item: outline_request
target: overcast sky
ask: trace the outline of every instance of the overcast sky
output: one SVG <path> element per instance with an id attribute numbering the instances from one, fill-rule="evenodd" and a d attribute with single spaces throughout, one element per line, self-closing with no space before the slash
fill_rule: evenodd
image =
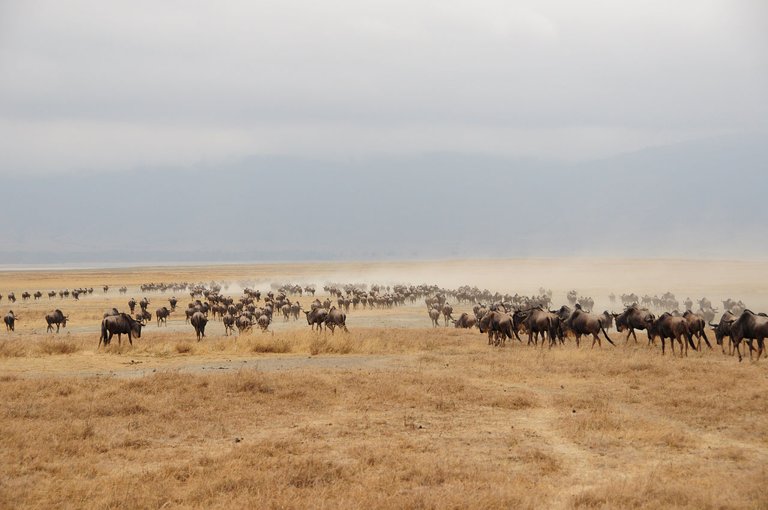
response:
<path id="1" fill-rule="evenodd" d="M 765 133 L 768 127 L 768 3 L 759 0 L 619 1 L 389 0 L 298 0 L 209 2 L 183 1 L 0 1 L 0 173 L 110 171 L 157 165 L 185 166 L 202 162 L 233 161 L 248 155 L 277 154 L 306 157 L 358 157 L 448 151 L 567 161 L 599 158 L 637 149 L 724 134 Z"/>

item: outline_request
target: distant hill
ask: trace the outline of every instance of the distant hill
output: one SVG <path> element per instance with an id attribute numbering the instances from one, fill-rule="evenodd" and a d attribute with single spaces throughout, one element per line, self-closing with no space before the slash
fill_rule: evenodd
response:
<path id="1" fill-rule="evenodd" d="M 98 173 L 64 176 L 6 178 L 2 185 L 2 210 L 6 213 L 0 250 L 0 263 L 28 263 L 392 259 L 448 257 L 511 257 L 589 255 L 612 256 L 761 257 L 768 255 L 768 137 L 719 137 L 646 150 L 574 165 L 446 153 L 342 160 L 313 160 L 284 157 L 255 157 L 221 166 L 180 169 L 142 169 L 127 173 Z"/>

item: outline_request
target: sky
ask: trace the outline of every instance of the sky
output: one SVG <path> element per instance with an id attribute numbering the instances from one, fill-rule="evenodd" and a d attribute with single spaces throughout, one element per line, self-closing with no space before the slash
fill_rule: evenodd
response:
<path id="1" fill-rule="evenodd" d="M 0 175 L 117 172 L 146 167 L 172 167 L 233 162 L 255 155 L 286 155 L 305 158 L 359 158 L 410 155 L 448 151 L 502 157 L 573 162 L 604 158 L 647 148 L 719 136 L 768 133 L 768 3 L 758 0 L 605 1 L 403 0 L 310 1 L 73 1 L 0 0 Z"/>
<path id="2" fill-rule="evenodd" d="M 763 190 L 768 189 L 768 3 L 763 0 L 593 1 L 414 0 L 144 1 L 0 1 L 0 208 L 8 215 L 0 239 L 0 264 L 106 262 L 578 256 L 768 257 L 768 214 Z"/>

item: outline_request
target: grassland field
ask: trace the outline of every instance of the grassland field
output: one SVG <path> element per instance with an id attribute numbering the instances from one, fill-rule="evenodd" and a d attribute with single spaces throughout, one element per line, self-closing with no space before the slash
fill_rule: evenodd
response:
<path id="1" fill-rule="evenodd" d="M 61 270 L 0 271 L 0 293 L 15 292 L 19 302 L 0 301 L 0 316 L 12 308 L 21 318 L 14 333 L 0 332 L 0 508 L 692 508 L 768 508 L 768 366 L 765 361 L 740 363 L 715 348 L 677 359 L 648 346 L 642 333 L 637 344 L 610 330 L 617 347 L 576 348 L 574 342 L 549 350 L 512 343 L 494 349 L 478 331 L 431 327 L 423 304 L 349 312 L 349 334 L 315 333 L 302 321 L 275 320 L 269 331 L 225 338 L 222 323 L 212 320 L 201 343 L 179 312 L 171 316 L 168 327 L 147 326 L 138 341 L 97 349 L 101 313 L 114 306 L 124 310 L 129 297 L 142 298 L 138 285 L 149 282 L 226 282 L 230 293 L 237 296 L 246 282 L 266 291 L 272 283 L 351 283 L 471 285 L 502 292 L 533 294 L 541 287 L 552 288 L 557 305 L 571 288 L 595 299 L 597 310 L 611 309 L 607 294 L 674 292 L 678 298 L 742 299 L 756 311 L 768 311 L 767 263 L 756 261 L 731 261 L 541 259 L 516 261 L 280 264 Z M 20 293 L 91 286 L 95 291 L 76 302 L 69 298 L 21 302 Z M 69 325 L 58 334 L 47 333 L 43 315 L 56 307 L 70 315 Z M 152 314 L 171 294 L 148 293 Z M 470 309 L 469 304 L 454 304 L 459 313 Z M 125 296 L 116 291 L 121 284 L 130 288 Z M 190 296 L 177 295 L 183 309 Z"/>

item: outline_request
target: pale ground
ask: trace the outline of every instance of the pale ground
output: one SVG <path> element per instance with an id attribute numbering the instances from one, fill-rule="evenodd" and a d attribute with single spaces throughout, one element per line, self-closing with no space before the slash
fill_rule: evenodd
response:
<path id="1" fill-rule="evenodd" d="M 221 323 L 211 321 L 204 341 L 196 343 L 191 327 L 177 316 L 166 329 L 149 325 L 135 345 L 96 350 L 101 313 L 112 306 L 125 310 L 128 296 L 141 297 L 137 284 L 154 281 L 226 281 L 235 295 L 246 281 L 265 291 L 271 282 L 315 283 L 319 290 L 325 282 L 469 284 L 509 293 L 532 294 L 541 286 L 554 289 L 557 304 L 571 288 L 596 299 L 598 309 L 609 308 L 607 294 L 676 292 L 678 298 L 742 299 L 756 311 L 768 311 L 767 264 L 762 262 L 529 260 L 382 264 L 371 263 L 153 268 L 122 270 L 1 272 L 0 293 L 15 292 L 20 301 L 11 307 L 22 317 L 15 333 L 0 332 L 0 430 L 0 508 L 15 507 L 329 507 L 716 508 L 768 508 L 768 439 L 764 426 L 768 412 L 768 360 L 740 363 L 716 349 L 675 359 L 641 343 L 592 350 L 571 344 L 551 351 L 515 345 L 492 349 L 477 331 L 433 330 L 421 304 L 391 310 L 357 311 L 348 315 L 349 335 L 317 335 L 302 322 L 275 322 L 272 332 L 224 338 Z M 93 286 L 94 294 L 85 298 L 21 303 L 20 292 Z M 44 313 L 58 306 L 73 318 L 60 335 L 45 334 Z M 151 293 L 150 312 L 167 303 L 167 295 Z M 10 308 L 5 296 L 0 303 L 0 316 Z M 116 292 L 123 283 L 131 289 L 125 297 Z M 100 289 L 104 283 L 114 286 L 105 297 Z M 182 310 L 190 297 L 178 295 Z"/>

